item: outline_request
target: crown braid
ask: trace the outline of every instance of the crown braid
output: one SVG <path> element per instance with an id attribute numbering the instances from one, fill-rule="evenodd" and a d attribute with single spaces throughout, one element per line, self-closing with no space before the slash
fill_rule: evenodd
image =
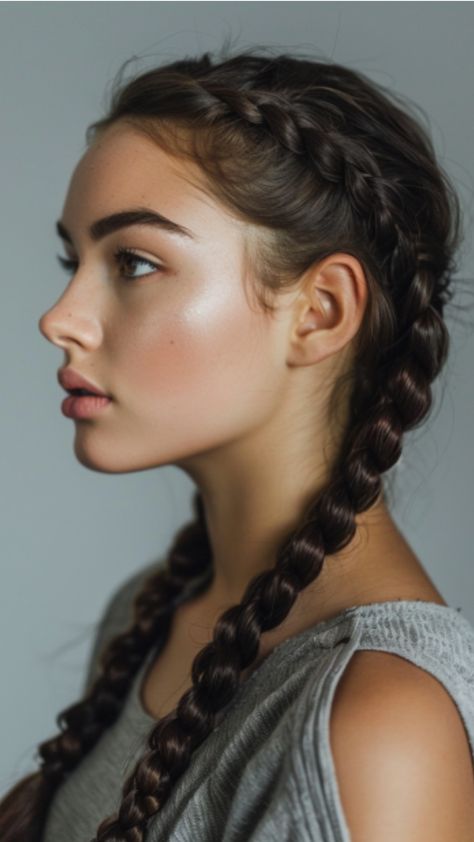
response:
<path id="1" fill-rule="evenodd" d="M 226 610 L 215 624 L 212 641 L 197 654 L 191 668 L 192 683 L 173 711 L 159 720 L 149 732 L 144 753 L 124 783 L 118 812 L 102 821 L 92 842 L 143 842 L 150 819 L 164 807 L 176 781 L 188 767 L 195 749 L 205 740 L 237 691 L 242 671 L 256 661 L 262 633 L 275 628 L 286 618 L 300 592 L 319 577 L 326 556 L 345 548 L 356 532 L 356 515 L 372 506 L 382 490 L 382 475 L 400 459 L 404 432 L 415 427 L 426 417 L 432 404 L 431 384 L 443 366 L 448 350 L 448 335 L 443 318 L 459 239 L 459 208 L 456 195 L 437 164 L 431 142 L 418 123 L 389 99 L 388 93 L 360 74 L 338 65 L 278 56 L 272 60 L 246 52 L 214 66 L 207 55 L 195 60 L 185 60 L 143 73 L 114 94 L 108 116 L 89 127 L 100 132 L 121 118 L 133 123 L 174 154 L 190 155 L 207 175 L 214 195 L 263 228 L 254 256 L 257 277 L 266 289 L 281 289 L 322 256 L 343 249 L 358 256 L 365 268 L 370 293 L 366 317 L 356 340 L 350 401 L 343 441 L 325 486 L 319 490 L 277 552 L 275 566 L 251 579 L 240 602 Z M 133 677 L 156 637 L 168 631 L 171 618 L 170 598 L 209 563 L 210 552 L 202 511 L 199 528 L 192 523 L 170 554 L 168 571 L 151 578 L 135 602 L 135 620 L 131 629 L 116 637 L 102 655 L 102 674 L 86 699 L 63 712 L 57 720 L 68 729 L 55 739 L 41 745 L 43 778 L 56 784 L 77 763 L 119 713 Z M 26 837 L 5 828 L 4 842 L 40 842 L 36 831 L 42 822 L 40 797 Z M 172 126 L 189 127 L 181 148 Z"/>

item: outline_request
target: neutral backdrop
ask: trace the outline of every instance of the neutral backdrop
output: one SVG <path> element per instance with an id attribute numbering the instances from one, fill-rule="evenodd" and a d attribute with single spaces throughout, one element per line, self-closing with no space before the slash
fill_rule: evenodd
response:
<path id="1" fill-rule="evenodd" d="M 110 595 L 129 574 L 164 554 L 177 528 L 190 517 L 193 486 L 189 478 L 173 466 L 116 476 L 92 472 L 77 462 L 73 453 L 74 423 L 59 412 L 63 393 L 56 380 L 56 371 L 63 363 L 63 352 L 48 343 L 38 331 L 38 318 L 58 298 L 64 279 L 55 257 L 60 245 L 54 231 L 72 170 L 85 149 L 85 127 L 104 113 L 106 89 L 122 62 L 136 54 L 140 60 L 127 68 L 127 74 L 181 57 L 219 48 L 226 37 L 239 49 L 256 44 L 277 45 L 281 50 L 310 52 L 348 65 L 418 102 L 427 115 L 440 160 L 451 176 L 463 201 L 466 236 L 458 275 L 473 278 L 472 233 L 474 114 L 474 12 L 472 3 L 441 2 L 320 2 L 87 2 L 0 3 L 1 207 L 1 282 L 2 294 L 0 342 L 2 380 L 0 517 L 2 537 L 0 667 L 1 672 L 0 717 L 3 727 L 0 763 L 0 793 L 36 765 L 36 745 L 57 733 L 56 715 L 77 700 L 97 622 Z M 459 289 L 456 317 L 447 316 L 453 341 L 449 363 L 435 391 L 435 409 L 424 427 L 406 437 L 402 461 L 393 471 L 395 517 L 446 600 L 474 623 L 473 526 L 474 411 L 472 370 L 474 359 L 472 296 Z M 472 280 L 463 283 L 472 292 Z"/>

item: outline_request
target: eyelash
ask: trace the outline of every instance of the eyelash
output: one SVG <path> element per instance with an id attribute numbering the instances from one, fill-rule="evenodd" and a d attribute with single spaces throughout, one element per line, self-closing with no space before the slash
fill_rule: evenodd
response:
<path id="1" fill-rule="evenodd" d="M 131 249 L 123 247 L 119 247 L 114 254 L 114 259 L 121 268 L 126 260 L 140 264 L 146 264 L 153 267 L 156 271 L 162 271 L 163 267 L 157 264 L 155 264 L 137 254 Z M 77 267 L 78 262 L 74 260 L 65 258 L 60 255 L 56 255 L 57 258 L 61 266 L 68 271 L 73 270 Z M 150 272 L 143 275 L 135 277 L 122 274 L 122 277 L 132 281 L 137 280 L 154 273 Z"/>

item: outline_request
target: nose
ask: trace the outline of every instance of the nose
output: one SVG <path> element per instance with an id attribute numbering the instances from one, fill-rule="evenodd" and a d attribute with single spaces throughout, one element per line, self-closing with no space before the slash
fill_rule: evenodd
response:
<path id="1" fill-rule="evenodd" d="M 62 345 L 62 340 L 66 338 L 67 330 L 64 319 L 61 319 L 57 304 L 55 304 L 42 314 L 38 322 L 38 327 L 42 335 L 49 341 L 54 344 Z M 69 314 L 69 319 L 71 315 Z"/>
<path id="2" fill-rule="evenodd" d="M 93 305 L 92 300 L 87 301 L 68 296 L 66 291 L 60 299 L 50 308 L 42 314 L 38 322 L 38 327 L 41 334 L 54 345 L 66 349 L 75 344 L 86 348 L 96 347 L 100 339 L 100 329 L 97 308 Z"/>
<path id="3" fill-rule="evenodd" d="M 38 322 L 38 327 L 41 333 L 47 340 L 56 345 L 64 346 L 64 342 L 65 336 L 63 336 L 64 332 L 60 328 L 58 320 L 53 313 L 55 308 L 53 307 L 41 316 Z"/>

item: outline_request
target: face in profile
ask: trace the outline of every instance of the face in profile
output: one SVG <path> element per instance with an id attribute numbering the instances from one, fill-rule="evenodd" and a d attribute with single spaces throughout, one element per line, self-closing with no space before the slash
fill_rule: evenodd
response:
<path id="1" fill-rule="evenodd" d="M 197 186 L 199 172 L 193 165 L 166 154 L 149 138 L 131 126 L 115 124 L 89 148 L 73 171 L 60 220 L 64 234 L 62 256 L 74 262 L 61 297 L 38 321 L 42 334 L 65 353 L 59 365 L 75 370 L 112 398 L 105 409 L 91 417 L 67 421 L 75 425 L 75 454 L 84 465 L 102 472 L 130 472 L 173 463 L 191 468 L 200 456 L 228 448 L 229 456 L 237 443 L 244 444 L 273 416 L 279 400 L 284 364 L 281 321 L 264 313 L 253 298 L 244 263 L 245 224 Z M 93 238 L 89 229 L 96 221 L 113 214 L 147 208 L 185 229 L 180 231 L 143 224 L 131 225 Z M 117 256 L 118 249 L 127 249 L 127 255 Z"/>

